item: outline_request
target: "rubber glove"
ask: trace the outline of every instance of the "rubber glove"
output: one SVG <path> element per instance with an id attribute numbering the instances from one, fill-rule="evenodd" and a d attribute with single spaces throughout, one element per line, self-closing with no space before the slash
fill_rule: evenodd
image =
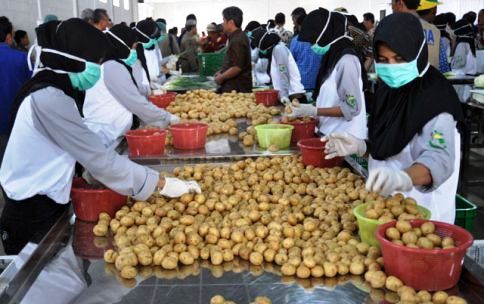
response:
<path id="1" fill-rule="evenodd" d="M 369 172 L 369 176 L 366 185 L 366 189 L 369 191 L 379 193 L 383 196 L 388 196 L 397 191 L 405 192 L 410 191 L 413 187 L 413 183 L 409 175 L 404 171 L 395 169 L 387 168 L 379 168 Z"/>
<path id="2" fill-rule="evenodd" d="M 315 106 L 308 104 L 300 104 L 298 107 L 291 105 L 290 106 L 292 113 L 288 115 L 288 116 L 292 118 L 305 117 L 316 117 L 317 115 L 317 109 Z"/>
<path id="3" fill-rule="evenodd" d="M 366 143 L 365 141 L 355 137 L 347 132 L 341 133 L 333 133 L 322 138 L 321 141 L 326 142 L 325 149 L 325 159 L 331 159 L 337 157 L 342 157 L 350 155 L 355 154 L 361 157 L 366 153 L 367 149 Z"/>
<path id="4" fill-rule="evenodd" d="M 282 97 L 280 100 L 282 104 L 287 105 L 291 104 L 290 103 L 290 101 L 288 97 Z"/>
<path id="5" fill-rule="evenodd" d="M 165 177 L 165 185 L 159 193 L 164 196 L 171 198 L 181 197 L 184 194 L 196 192 L 194 193 L 201 193 L 201 189 L 197 182 L 193 181 L 184 181 L 177 178 L 173 178 Z"/>
<path id="6" fill-rule="evenodd" d="M 180 122 L 181 120 L 178 116 L 171 114 L 170 115 L 170 125 L 176 124 Z"/>

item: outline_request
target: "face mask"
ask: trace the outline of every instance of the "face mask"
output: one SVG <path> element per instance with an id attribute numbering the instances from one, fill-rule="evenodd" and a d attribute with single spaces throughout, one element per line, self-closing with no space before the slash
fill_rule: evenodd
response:
<path id="1" fill-rule="evenodd" d="M 259 50 L 259 53 L 262 55 L 267 55 L 268 54 L 268 50 Z"/>
<path id="2" fill-rule="evenodd" d="M 325 26 L 320 34 L 317 39 L 315 43 L 311 46 L 311 50 L 317 55 L 323 56 L 327 53 L 329 52 L 331 45 L 342 39 L 347 38 L 352 40 L 352 38 L 346 35 L 346 30 L 344 35 L 337 38 L 331 42 L 324 46 L 320 46 L 318 43 L 321 39 L 323 36 L 330 22 L 331 17 L 333 13 L 330 12 L 326 23 Z M 347 19 L 345 19 L 345 30 L 347 27 Z"/>
<path id="3" fill-rule="evenodd" d="M 157 39 L 157 43 L 160 43 L 166 39 L 166 35 L 162 35 Z"/>
<path id="4" fill-rule="evenodd" d="M 253 37 L 252 31 L 248 31 L 246 34 L 249 39 L 252 39 Z"/>
<path id="5" fill-rule="evenodd" d="M 263 40 L 268 34 L 273 33 L 275 32 L 268 30 L 267 31 L 261 38 L 258 46 L 259 52 L 260 54 L 264 56 L 267 55 L 269 51 L 273 46 L 271 46 L 268 48 L 264 50 L 261 49 L 261 47 Z"/>
<path id="6" fill-rule="evenodd" d="M 136 49 L 135 51 L 133 48 L 130 52 L 129 56 L 125 59 L 123 59 L 123 61 L 126 65 L 130 66 L 134 65 L 138 58 Z"/>
<path id="7" fill-rule="evenodd" d="M 101 74 L 101 69 L 100 65 L 90 62 L 86 62 L 86 67 L 83 72 L 75 73 L 68 73 L 68 75 L 74 88 L 79 89 L 77 90 L 83 91 L 87 90 L 93 87 L 100 78 Z"/>
<path id="8" fill-rule="evenodd" d="M 411 82 L 418 77 L 423 76 L 430 66 L 429 62 L 422 73 L 419 73 L 418 66 L 418 59 L 422 51 L 426 41 L 424 40 L 415 60 L 405 63 L 391 64 L 375 63 L 376 72 L 379 78 L 391 88 L 396 89 L 401 87 Z"/>
<path id="9" fill-rule="evenodd" d="M 137 28 L 135 28 L 136 31 L 146 38 L 149 39 L 149 42 L 145 43 L 142 43 L 142 45 L 144 49 L 148 49 L 152 47 L 157 43 L 157 39 L 152 39 L 147 35 L 141 31 Z"/>
<path id="10" fill-rule="evenodd" d="M 34 74 L 42 70 L 49 70 L 61 74 L 66 74 L 68 75 L 72 85 L 76 89 L 83 91 L 92 88 L 101 77 L 101 69 L 100 65 L 92 62 L 87 61 L 84 59 L 76 56 L 52 49 L 43 49 L 37 45 L 33 45 L 29 51 L 28 58 L 31 58 L 31 53 L 35 48 L 36 52 L 34 69 Z M 54 69 L 47 67 L 38 68 L 40 61 L 40 56 L 42 52 L 47 53 L 51 53 L 63 56 L 69 59 L 85 63 L 85 67 L 84 71 L 80 72 L 66 72 L 68 71 Z M 29 69 L 33 70 L 29 59 L 28 63 Z"/>

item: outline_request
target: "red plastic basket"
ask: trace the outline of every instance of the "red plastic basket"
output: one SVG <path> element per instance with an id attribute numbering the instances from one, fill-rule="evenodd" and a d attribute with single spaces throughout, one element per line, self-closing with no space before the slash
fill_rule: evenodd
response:
<path id="1" fill-rule="evenodd" d="M 90 185 L 82 178 L 74 178 L 71 191 L 71 200 L 72 198 L 74 212 L 77 218 L 84 221 L 93 222 L 97 222 L 100 212 L 106 212 L 113 218 L 117 210 L 127 203 L 127 197 L 119 194 L 109 189 L 97 189 Z"/>
<path id="2" fill-rule="evenodd" d="M 458 283 L 460 276 L 464 257 L 467 249 L 473 244 L 473 236 L 463 228 L 453 225 L 436 221 L 432 221 L 436 228 L 436 234 L 442 237 L 449 236 L 453 238 L 456 247 L 451 249 L 416 249 L 394 244 L 385 238 L 385 232 L 387 228 L 396 226 L 396 221 L 392 221 L 380 226 L 376 232 L 376 236 L 381 245 L 385 271 L 388 275 L 392 275 L 397 277 L 402 280 L 405 284 L 417 290 L 426 290 L 430 291 L 445 290 L 453 287 Z M 427 220 L 410 220 L 412 227 L 420 227 Z"/>
<path id="3" fill-rule="evenodd" d="M 161 95 L 155 95 L 149 96 L 149 100 L 158 107 L 161 108 L 167 108 L 174 100 L 175 102 L 176 96 L 177 94 L 173 92 L 168 92 L 168 93 Z"/>
<path id="4" fill-rule="evenodd" d="M 139 129 L 128 131 L 125 135 L 128 143 L 129 155 L 131 157 L 146 156 L 155 155 L 164 155 L 165 145 L 166 131 L 162 129 Z"/>
<path id="5" fill-rule="evenodd" d="M 169 128 L 173 138 L 173 146 L 177 149 L 188 150 L 192 150 L 203 149 L 205 145 L 207 136 L 208 126 L 207 124 L 199 123 L 182 123 L 171 125 Z"/>
<path id="6" fill-rule="evenodd" d="M 311 120 L 306 122 L 302 121 L 295 121 L 285 123 L 294 126 L 294 129 L 292 135 L 291 143 L 296 143 L 303 139 L 314 138 L 316 137 L 315 130 L 317 123 L 316 119 L 311 118 Z"/>
<path id="7" fill-rule="evenodd" d="M 330 160 L 326 160 L 324 150 L 326 142 L 321 142 L 320 138 L 309 138 L 307 139 L 303 139 L 298 142 L 298 145 L 302 153 L 302 161 L 305 166 L 311 165 L 315 167 L 326 168 L 332 167 L 341 166 L 343 161 L 343 158 L 338 157 Z"/>
<path id="8" fill-rule="evenodd" d="M 254 92 L 255 96 L 256 103 L 265 105 L 266 106 L 276 106 L 278 103 L 278 93 L 280 93 L 276 90 L 265 90 L 261 91 Z"/>

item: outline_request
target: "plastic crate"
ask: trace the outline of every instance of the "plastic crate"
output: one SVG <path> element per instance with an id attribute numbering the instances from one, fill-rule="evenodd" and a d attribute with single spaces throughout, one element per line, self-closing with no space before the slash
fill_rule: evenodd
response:
<path id="1" fill-rule="evenodd" d="M 458 194 L 456 196 L 456 213 L 455 224 L 463 228 L 472 233 L 473 231 L 473 224 L 475 216 L 477 212 L 477 206 Z"/>
<path id="2" fill-rule="evenodd" d="M 198 54 L 200 65 L 200 76 L 214 76 L 216 72 L 218 72 L 221 68 L 222 67 L 225 54 L 225 48 L 224 50 L 212 53 L 202 53 Z"/>

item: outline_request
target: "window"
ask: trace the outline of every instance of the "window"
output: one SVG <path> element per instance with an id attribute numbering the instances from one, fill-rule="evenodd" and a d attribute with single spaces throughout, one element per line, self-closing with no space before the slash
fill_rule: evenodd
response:
<path id="1" fill-rule="evenodd" d="M 99 0 L 99 2 L 106 3 L 107 3 L 107 0 Z"/>
<path id="2" fill-rule="evenodd" d="M 117 7 L 120 7 L 120 0 L 113 0 L 113 5 Z"/>
<path id="3" fill-rule="evenodd" d="M 124 0 L 124 9 L 126 10 L 130 10 L 130 0 Z"/>

